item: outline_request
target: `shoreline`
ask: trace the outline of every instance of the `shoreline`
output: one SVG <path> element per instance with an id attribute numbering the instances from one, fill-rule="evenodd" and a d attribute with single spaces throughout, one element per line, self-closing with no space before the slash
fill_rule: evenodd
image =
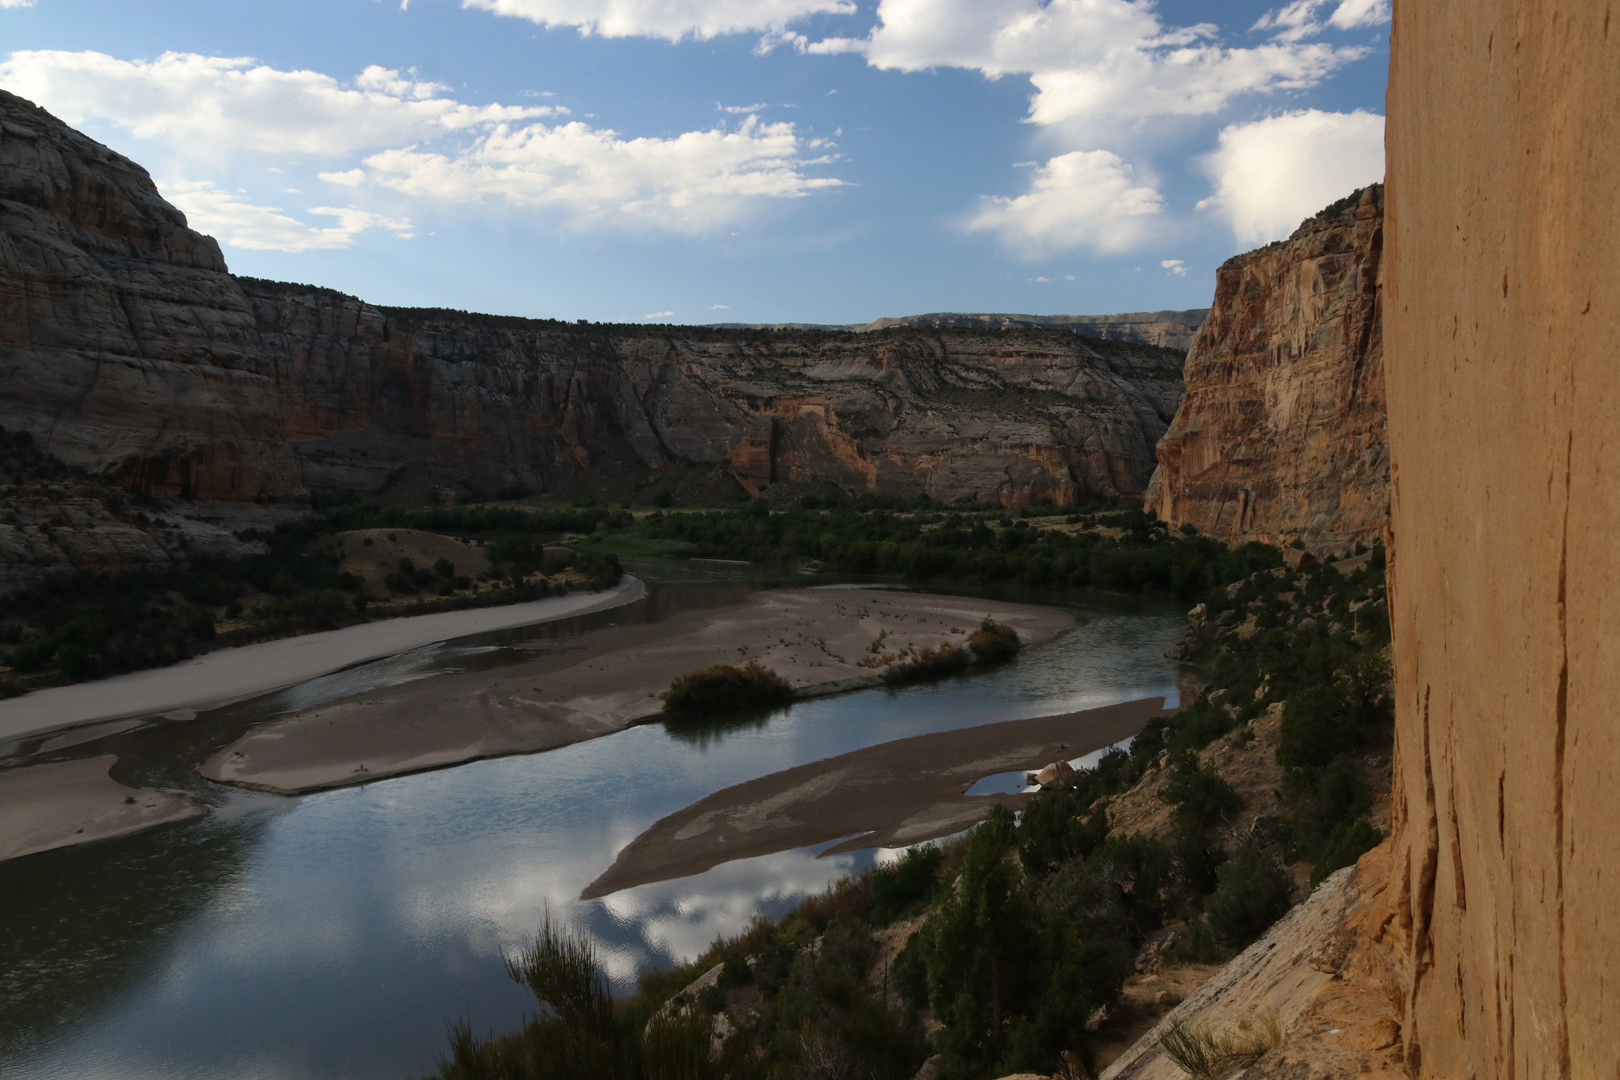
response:
<path id="1" fill-rule="evenodd" d="M 110 769 L 117 759 L 112 754 L 93 758 L 34 765 L 0 772 L 0 862 L 56 849 L 125 836 L 162 825 L 205 815 L 209 808 L 185 796 L 162 791 L 127 787 L 111 778 Z"/>
<path id="2" fill-rule="evenodd" d="M 286 796 L 352 786 L 489 758 L 550 750 L 663 718 L 659 696 L 675 678 L 709 666 L 759 660 L 790 682 L 796 699 L 825 696 L 881 685 L 884 666 L 903 660 L 902 649 L 917 650 L 963 640 L 987 613 L 1016 628 L 1025 644 L 1045 641 L 1073 625 L 1073 616 L 1059 609 L 945 595 L 881 590 L 765 590 L 729 607 L 683 612 L 659 623 L 603 628 L 574 641 L 528 643 L 536 659 L 493 670 L 443 674 L 360 694 L 259 725 L 205 759 L 198 771 L 209 780 Z"/>
<path id="3" fill-rule="evenodd" d="M 594 899 L 635 886 L 699 874 L 725 862 L 835 841 L 821 856 L 868 848 L 907 846 L 959 832 L 978 820 L 993 804 L 1021 808 L 1030 793 L 966 796 L 967 787 L 985 775 L 1036 768 L 1056 760 L 1071 760 L 1113 745 L 1137 733 L 1153 717 L 1167 714 L 1164 697 L 1152 697 L 1069 713 L 987 724 L 894 740 L 763 776 L 716 792 L 656 822 L 619 851 L 611 865 L 582 892 L 581 899 Z"/>
<path id="4" fill-rule="evenodd" d="M 621 606 L 646 596 L 646 586 L 629 575 L 612 589 L 488 608 L 474 608 L 380 620 L 333 630 L 220 649 L 174 665 L 36 691 L 0 702 L 0 744 L 106 721 L 183 710 L 196 711 L 271 692 L 341 670 L 453 638 L 543 623 Z"/>

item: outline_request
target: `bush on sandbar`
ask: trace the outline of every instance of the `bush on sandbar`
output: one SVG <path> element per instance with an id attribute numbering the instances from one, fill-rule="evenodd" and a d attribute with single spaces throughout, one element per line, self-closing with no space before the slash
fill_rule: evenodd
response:
<path id="1" fill-rule="evenodd" d="M 752 708 L 773 707 L 787 704 L 794 698 L 791 685 L 771 669 L 751 661 L 743 667 L 719 665 L 676 678 L 663 696 L 665 713 L 687 716 L 699 716 Z"/>
<path id="2" fill-rule="evenodd" d="M 948 643 L 936 648 L 924 648 L 917 651 L 911 661 L 891 667 L 884 674 L 884 681 L 891 685 L 897 685 L 946 677 L 966 669 L 974 661 L 968 649 L 956 647 Z"/>
<path id="3" fill-rule="evenodd" d="M 1020 649 L 1020 642 L 1016 631 L 1007 625 L 998 623 L 987 615 L 976 632 L 967 638 L 967 645 L 981 663 L 993 663 L 1012 658 Z"/>

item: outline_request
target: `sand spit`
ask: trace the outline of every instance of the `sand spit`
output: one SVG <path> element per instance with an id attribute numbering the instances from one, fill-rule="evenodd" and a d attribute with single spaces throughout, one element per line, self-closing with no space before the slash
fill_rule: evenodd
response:
<path id="1" fill-rule="evenodd" d="M 206 806 L 180 795 L 126 787 L 111 778 L 108 771 L 117 758 L 107 755 L 95 758 L 30 766 L 0 771 L 0 861 L 61 847 L 121 836 L 206 813 Z"/>
<path id="2" fill-rule="evenodd" d="M 77 724 L 178 710 L 211 707 L 290 686 L 340 669 L 456 637 L 556 620 L 622 605 L 646 596 L 643 583 L 628 577 L 613 589 L 517 604 L 403 617 L 217 651 L 165 668 L 152 669 L 96 681 L 45 689 L 0 702 L 0 741 L 8 741 Z"/>
<path id="3" fill-rule="evenodd" d="M 1015 628 L 1026 643 L 1041 642 L 1074 625 L 1071 615 L 1056 609 L 968 598 L 877 589 L 811 589 L 761 592 L 730 608 L 685 612 L 660 623 L 599 629 L 572 641 L 534 643 L 535 661 L 497 670 L 443 675 L 357 696 L 260 726 L 213 755 L 200 767 L 204 777 L 284 795 L 347 786 L 488 757 L 545 750 L 620 730 L 659 713 L 662 693 L 676 677 L 712 665 L 757 660 L 775 670 L 806 695 L 864 686 L 906 650 L 962 642 L 987 614 Z"/>
<path id="4" fill-rule="evenodd" d="M 586 900 L 630 887 L 704 872 L 718 864 L 853 836 L 825 852 L 908 845 L 955 833 L 976 821 L 994 804 L 1021 807 L 1029 795 L 964 796 L 965 789 L 983 776 L 1020 769 L 1032 769 L 1057 759 L 1072 759 L 1114 744 L 1140 731 L 1150 718 L 1164 713 L 1164 698 L 1153 698 L 1061 715 L 998 723 L 893 741 L 776 773 L 720 791 L 660 821 L 621 850 L 612 866 L 581 894 Z"/>

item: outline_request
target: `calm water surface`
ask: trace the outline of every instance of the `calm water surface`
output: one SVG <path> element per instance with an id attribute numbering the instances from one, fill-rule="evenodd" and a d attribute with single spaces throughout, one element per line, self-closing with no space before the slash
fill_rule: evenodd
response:
<path id="1" fill-rule="evenodd" d="M 892 854 L 871 850 L 822 859 L 811 848 L 726 864 L 694 877 L 642 886 L 591 902 L 576 899 L 621 848 L 656 820 L 724 787 L 789 767 L 893 739 L 1158 695 L 1175 698 L 1177 669 L 1160 655 L 1186 628 L 1180 606 L 1068 597 L 1081 626 L 993 671 L 899 691 L 875 690 L 807 702 L 692 737 L 651 725 L 551 752 L 484 762 L 289 800 L 212 785 L 192 771 L 197 760 L 255 722 L 323 700 L 432 673 L 517 662 L 526 638 L 564 636 L 613 622 L 658 621 L 674 611 L 737 601 L 767 581 L 647 563 L 632 568 L 649 581 L 652 595 L 639 605 L 557 624 L 450 643 L 358 668 L 180 723 L 166 723 L 75 749 L 87 754 L 117 751 L 119 778 L 184 788 L 216 807 L 212 815 L 129 838 L 0 863 L 0 1076 L 24 1078 L 370 1078 L 426 1073 L 443 1047 L 445 1020 L 466 1017 L 480 1033 L 516 1026 L 532 1003 L 502 972 L 498 950 L 523 942 L 547 911 L 593 931 L 618 989 L 629 988 L 638 968 L 673 963 L 742 928 L 755 913 L 780 914 L 832 879 Z"/>

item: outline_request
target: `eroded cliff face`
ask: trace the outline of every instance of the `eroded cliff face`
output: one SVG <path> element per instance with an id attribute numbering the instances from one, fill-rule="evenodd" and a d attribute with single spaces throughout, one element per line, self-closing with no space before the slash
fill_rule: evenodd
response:
<path id="1" fill-rule="evenodd" d="M 214 240 L 188 229 L 183 216 L 161 198 L 144 170 L 17 97 L 0 92 L 0 427 L 26 431 L 67 462 L 146 492 L 213 502 L 298 504 L 312 491 L 404 489 L 428 497 L 443 487 L 495 489 L 508 485 L 619 497 L 655 484 L 713 495 L 755 493 L 782 482 L 835 485 L 847 491 L 916 494 L 1018 505 L 1037 500 L 1141 493 L 1154 466 L 1153 449 L 1181 397 L 1180 354 L 1144 344 L 1087 340 L 1063 330 L 894 329 L 866 334 L 588 326 L 447 312 L 385 310 L 331 291 L 231 278 Z"/>
<path id="2" fill-rule="evenodd" d="M 251 314 L 214 241 L 187 228 L 182 214 L 160 198 L 146 171 L 16 96 L 0 91 L 0 426 L 26 431 L 63 459 L 156 494 L 225 501 L 296 501 L 302 493 L 296 459 L 280 432 L 277 398 Z"/>
<path id="3" fill-rule="evenodd" d="M 1620 398 L 1615 391 L 1620 330 L 1620 27 L 1600 0 L 1478 1 L 1467 4 L 1396 4 L 1388 128 L 1387 378 L 1393 477 L 1391 590 L 1397 712 L 1395 925 L 1403 932 L 1408 1002 L 1403 1035 L 1408 1066 L 1422 1076 L 1611 1077 L 1620 1058 L 1620 919 L 1613 874 L 1620 857 L 1620 650 Z"/>
<path id="4" fill-rule="evenodd" d="M 670 471 L 724 476 L 732 491 L 755 493 L 782 482 L 835 484 L 845 490 L 1023 504 L 1046 497 L 1065 502 L 1093 492 L 1128 495 L 1141 492 L 1153 468 L 1153 449 L 1180 397 L 1180 361 L 1176 354 L 1144 345 L 1087 341 L 1064 331 L 893 330 L 868 334 L 583 326 L 539 320 L 382 309 L 328 290 L 245 281 L 257 325 L 280 386 L 281 428 L 299 456 L 310 490 L 378 491 L 407 468 L 426 470 L 436 483 L 517 484 L 552 490 L 589 490 L 605 474 L 648 487 Z"/>
<path id="5" fill-rule="evenodd" d="M 1383 192 L 1375 185 L 1353 207 L 1307 220 L 1287 241 L 1230 259 L 1219 269 L 1214 305 L 1196 337 L 1185 367 L 1187 396 L 1157 451 L 1160 470 L 1146 499 L 1162 518 L 1234 542 L 1253 540 L 1285 545 L 1299 538 L 1312 551 L 1337 553 L 1381 537 L 1388 515 L 1389 464 L 1386 431 L 1379 282 L 1383 244 Z"/>

